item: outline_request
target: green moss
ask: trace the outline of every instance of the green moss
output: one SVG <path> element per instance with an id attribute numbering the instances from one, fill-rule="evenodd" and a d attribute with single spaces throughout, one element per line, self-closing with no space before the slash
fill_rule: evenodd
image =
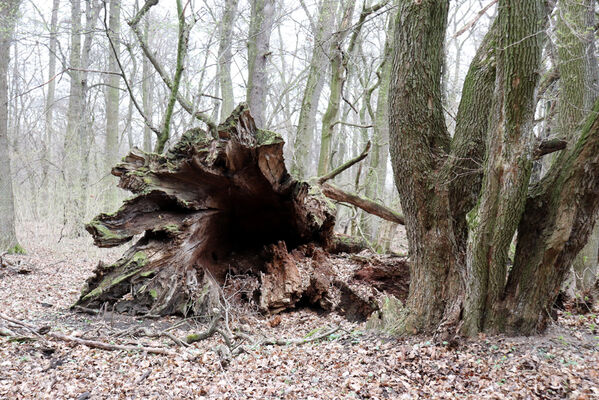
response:
<path id="1" fill-rule="evenodd" d="M 156 290 L 155 289 L 151 289 L 150 291 L 149 289 L 149 293 L 150 295 L 154 300 L 157 299 L 158 295 Z"/>
<path id="2" fill-rule="evenodd" d="M 373 313 L 368 320 L 366 325 L 367 329 L 381 330 L 387 333 L 396 334 L 407 328 L 404 325 L 407 310 L 401 301 L 393 296 L 385 297 L 381 306 L 380 310 Z"/>
<path id="3" fill-rule="evenodd" d="M 175 234 L 180 232 L 179 227 L 178 225 L 174 224 L 167 224 L 169 225 L 165 225 L 162 229 L 170 233 L 175 233 Z"/>
<path id="4" fill-rule="evenodd" d="M 118 284 L 122 282 L 136 274 L 140 271 L 140 268 L 136 269 L 134 269 L 134 270 L 117 277 L 118 278 L 113 279 L 110 285 L 111 286 L 117 285 Z"/>
<path id="5" fill-rule="evenodd" d="M 95 289 L 90 292 L 81 299 L 83 301 L 87 300 L 88 299 L 100 296 L 103 292 L 104 288 L 103 290 L 102 284 Z"/>
<path id="6" fill-rule="evenodd" d="M 283 141 L 282 137 L 278 134 L 274 132 L 266 130 L 258 129 L 256 133 L 256 138 L 259 145 L 270 145 L 280 143 L 284 142 Z"/>
<path id="7" fill-rule="evenodd" d="M 86 225 L 89 227 L 93 227 L 97 233 L 99 237 L 103 238 L 104 239 L 120 239 L 124 238 L 119 234 L 115 233 L 108 228 L 100 221 L 96 218 Z"/>
<path id="8" fill-rule="evenodd" d="M 147 256 L 145 252 L 141 251 L 137 251 L 133 256 L 130 262 L 132 263 L 136 263 L 138 266 L 142 266 L 146 264 L 147 260 Z"/>
<path id="9" fill-rule="evenodd" d="M 26 254 L 26 250 L 19 244 L 17 244 L 11 248 L 7 250 L 8 254 L 22 254 L 22 255 Z"/>
<path id="10" fill-rule="evenodd" d="M 150 271 L 145 271 L 140 273 L 140 277 L 144 277 L 145 278 L 152 276 L 155 274 L 156 274 L 156 270 L 148 270 Z"/>
<path id="11" fill-rule="evenodd" d="M 200 340 L 201 340 L 201 336 L 198 334 L 191 334 L 186 337 L 186 342 L 189 344 L 196 342 Z"/>

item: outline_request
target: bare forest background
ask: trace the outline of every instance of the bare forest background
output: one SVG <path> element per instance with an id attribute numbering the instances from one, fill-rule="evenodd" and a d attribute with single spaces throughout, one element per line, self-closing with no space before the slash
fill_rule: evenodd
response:
<path id="1" fill-rule="evenodd" d="M 171 90 L 166 83 L 176 75 L 177 59 L 178 15 L 175 1 L 165 1 L 150 9 L 133 27 L 131 22 L 143 5 L 139 1 L 48 1 L 23 1 L 16 16 L 15 30 L 3 56 L 11 61 L 8 67 L 8 148 L 11 166 L 9 177 L 13 185 L 17 234 L 25 222 L 42 221 L 55 232 L 57 239 L 82 235 L 84 223 L 100 212 L 113 212 L 128 194 L 116 187 L 116 179 L 109 174 L 112 167 L 133 147 L 155 152 L 160 138 L 148 125 L 162 129 L 168 117 L 170 135 L 164 147 L 176 142 L 187 129 L 206 125 L 192 114 L 200 113 L 216 123 L 222 122 L 237 103 L 247 100 L 259 127 L 280 133 L 286 141 L 285 158 L 289 170 L 303 180 L 324 173 L 361 153 L 369 140 L 373 148 L 367 160 L 334 179 L 339 186 L 397 209 L 399 205 L 389 158 L 387 99 L 390 75 L 390 46 L 392 19 L 396 13 L 395 1 L 369 2 L 328 0 L 272 1 L 255 2 L 256 12 L 248 1 L 190 1 L 183 4 L 189 33 L 178 91 L 188 107 L 169 103 Z M 444 86 L 446 122 L 452 131 L 463 81 L 473 54 L 495 13 L 493 2 L 478 0 L 451 1 L 446 46 Z M 340 207 L 336 230 L 365 237 L 377 248 L 387 248 L 396 227 L 353 207 Z M 252 66 L 251 53 L 258 51 L 260 66 Z M 154 60 L 144 55 L 144 45 Z"/>

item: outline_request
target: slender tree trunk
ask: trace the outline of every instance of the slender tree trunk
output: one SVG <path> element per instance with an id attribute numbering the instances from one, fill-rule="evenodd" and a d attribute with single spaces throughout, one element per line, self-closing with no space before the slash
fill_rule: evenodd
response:
<path id="1" fill-rule="evenodd" d="M 151 67 L 149 59 L 147 57 L 143 57 L 142 70 L 142 95 L 143 111 L 148 119 L 152 120 L 153 100 L 153 80 L 151 74 Z M 143 150 L 149 153 L 152 149 L 152 132 L 150 128 L 147 124 L 144 124 L 143 146 Z M 149 32 L 149 25 L 150 13 L 149 10 L 147 14 L 144 18 L 144 38 L 146 43 L 150 43 Z"/>
<path id="2" fill-rule="evenodd" d="M 0 60 L 0 169 L 2 172 L 0 175 L 0 251 L 7 251 L 12 252 L 21 250 L 16 236 L 15 225 L 15 215 L 11 169 L 10 160 L 10 149 L 8 137 L 8 70 L 10 59 L 10 46 L 16 22 L 18 9 L 20 4 L 20 0 L 8 0 L 0 4 L 0 52 L 4 55 Z"/>
<path id="3" fill-rule="evenodd" d="M 67 112 L 67 129 L 64 146 L 64 182 L 66 194 L 66 202 L 64 208 L 65 225 L 69 236 L 77 237 L 82 235 L 84 231 L 83 226 L 87 208 L 87 182 L 89 167 L 88 163 L 89 145 L 88 119 L 86 103 L 88 67 L 89 67 L 91 47 L 94 31 L 101 6 L 99 2 L 86 2 L 86 11 L 85 38 L 82 45 L 81 37 L 82 33 L 81 17 L 82 13 L 80 0 L 71 0 L 71 50 L 69 58 L 70 78 L 69 102 Z"/>
<path id="4" fill-rule="evenodd" d="M 45 136 L 42 142 L 43 146 L 44 161 L 42 167 L 42 200 L 40 205 L 44 207 L 44 212 L 48 215 L 52 215 L 51 209 L 54 202 L 49 201 L 51 193 L 49 170 L 50 165 L 53 161 L 53 148 L 54 130 L 53 126 L 54 104 L 56 85 L 54 77 L 56 73 L 56 60 L 58 13 L 60 0 L 53 0 L 53 4 L 51 16 L 49 45 L 48 58 L 48 80 L 45 109 Z"/>
<path id="5" fill-rule="evenodd" d="M 317 23 L 308 75 L 303 94 L 294 147 L 294 154 L 292 172 L 298 178 L 305 178 L 314 173 L 310 168 L 310 155 L 313 143 L 316 115 L 328 65 L 327 52 L 330 46 L 329 42 L 333 28 L 334 16 L 338 6 L 338 0 L 322 0 L 319 9 L 319 15 Z"/>
<path id="6" fill-rule="evenodd" d="M 220 113 L 220 120 L 223 121 L 231 114 L 235 105 L 231 72 L 232 50 L 231 52 L 232 42 L 232 32 L 236 16 L 238 4 L 238 0 L 225 0 L 224 5 L 224 9 L 221 23 L 219 29 L 219 42 L 218 57 L 220 89 L 222 99 Z"/>
<path id="7" fill-rule="evenodd" d="M 332 136 L 334 127 L 339 111 L 343 87 L 346 77 L 344 67 L 343 42 L 349 33 L 349 29 L 351 24 L 355 6 L 355 0 L 349 0 L 345 5 L 337 31 L 334 36 L 331 46 L 330 54 L 331 64 L 330 89 L 329 100 L 328 105 L 322 120 L 321 136 L 319 158 L 317 174 L 319 176 L 325 175 L 330 170 Z"/>
<path id="8" fill-rule="evenodd" d="M 369 105 L 369 112 L 374 125 L 373 129 L 372 148 L 366 186 L 366 197 L 382 203 L 384 203 L 384 198 L 387 161 L 389 154 L 389 119 L 388 114 L 389 110 L 388 103 L 389 86 L 391 67 L 391 56 L 393 29 L 393 18 L 390 18 L 386 34 L 386 38 L 382 61 L 377 72 L 378 78 L 378 87 L 377 104 L 375 112 Z M 373 240 L 375 238 L 378 230 L 373 227 L 371 232 Z"/>
<path id="9" fill-rule="evenodd" d="M 79 126 L 82 122 L 83 108 L 83 94 L 81 64 L 81 0 L 71 0 L 71 44 L 69 60 L 69 70 L 70 82 L 69 99 L 67 113 L 67 124 L 64 147 L 64 189 L 66 193 L 66 201 L 64 208 L 65 225 L 70 236 L 80 236 L 83 232 L 83 221 L 77 221 L 77 210 L 81 209 L 80 199 L 81 183 L 80 160 Z"/>
<path id="10" fill-rule="evenodd" d="M 106 110 L 106 129 L 105 158 L 106 188 L 104 203 L 104 210 L 114 210 L 117 206 L 117 194 L 115 180 L 109 172 L 119 159 L 119 100 L 120 76 L 116 75 L 118 68 L 115 50 L 118 55 L 120 48 L 120 0 L 110 0 L 109 23 L 109 34 L 113 43 L 115 51 L 109 51 L 108 54 L 108 71 L 115 73 L 107 75 L 106 81 L 107 87 L 105 96 Z"/>
<path id="11" fill-rule="evenodd" d="M 248 43 L 248 72 L 247 95 L 247 101 L 255 121 L 258 128 L 264 128 L 265 118 L 266 99 L 268 90 L 268 79 L 267 66 L 270 53 L 269 49 L 271 32 L 273 25 L 276 8 L 276 0 L 254 0 L 252 3 Z"/>

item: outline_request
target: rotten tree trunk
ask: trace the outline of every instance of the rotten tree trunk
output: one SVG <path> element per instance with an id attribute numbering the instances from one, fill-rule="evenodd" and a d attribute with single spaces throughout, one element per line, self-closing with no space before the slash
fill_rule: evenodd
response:
<path id="1" fill-rule="evenodd" d="M 328 291 L 334 278 L 317 263 L 308 268 L 293 258 L 312 257 L 312 251 L 298 249 L 309 242 L 328 250 L 337 246 L 333 239 L 335 207 L 321 194 L 317 187 L 295 180 L 288 174 L 283 161 L 283 141 L 277 134 L 257 129 L 246 105 L 241 105 L 218 129 L 218 140 L 200 129 L 191 129 L 166 155 L 150 154 L 135 149 L 111 172 L 120 179 L 119 186 L 136 194 L 114 214 L 101 214 L 86 226 L 98 247 L 112 247 L 128 242 L 136 235 L 143 235 L 114 265 L 100 264 L 88 282 L 76 304 L 87 307 L 99 307 L 105 303 L 114 304 L 118 311 L 155 314 L 201 314 L 212 309 L 218 302 L 219 284 L 223 283 L 227 273 L 234 268 L 241 274 L 250 274 L 258 279 L 258 287 L 248 297 L 266 311 L 276 311 L 293 306 L 303 298 L 331 309 L 340 305 Z"/>

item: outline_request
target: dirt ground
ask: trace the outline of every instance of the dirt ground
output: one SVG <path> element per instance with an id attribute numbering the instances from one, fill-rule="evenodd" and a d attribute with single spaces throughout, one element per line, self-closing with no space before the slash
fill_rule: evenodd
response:
<path id="1" fill-rule="evenodd" d="M 558 321 L 543 335 L 532 337 L 480 337 L 452 343 L 434 344 L 429 337 L 394 338 L 367 331 L 364 323 L 352 323 L 337 315 L 325 315 L 306 309 L 282 314 L 279 322 L 249 309 L 235 316 L 235 323 L 255 337 L 271 337 L 287 340 L 313 337 L 333 326 L 341 329 L 324 339 L 300 345 L 250 346 L 224 366 L 215 349 L 223 340 L 216 336 L 187 347 L 176 346 L 168 337 L 152 338 L 131 333 L 139 326 L 152 331 L 169 330 L 178 339 L 206 329 L 208 322 L 173 317 L 145 320 L 105 312 L 95 315 L 72 312 L 69 307 L 77 298 L 83 283 L 99 260 L 113 261 L 123 249 L 100 250 L 93 247 L 89 238 L 56 242 L 55 232 L 41 226 L 30 226 L 19 235 L 29 254 L 22 256 L 10 256 L 10 260 L 32 273 L 26 274 L 13 273 L 0 275 L 0 314 L 39 326 L 49 326 L 52 332 L 109 343 L 161 347 L 172 350 L 172 355 L 154 355 L 139 351 L 105 351 L 41 336 L 34 341 L 12 341 L 0 335 L 0 399 L 384 399 L 562 399 L 599 399 L 599 319 L 597 310 L 582 316 L 560 313 Z"/>

